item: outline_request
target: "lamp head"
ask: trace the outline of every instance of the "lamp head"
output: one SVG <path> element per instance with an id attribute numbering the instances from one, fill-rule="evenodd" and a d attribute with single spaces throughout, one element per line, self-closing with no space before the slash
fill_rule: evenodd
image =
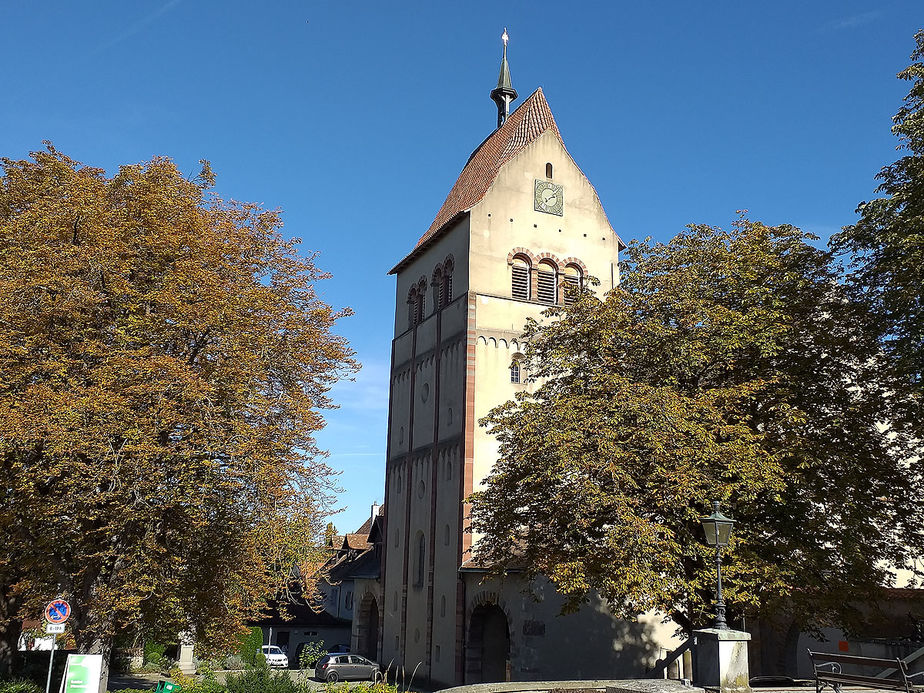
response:
<path id="1" fill-rule="evenodd" d="M 700 518 L 706 537 L 707 543 L 711 546 L 724 547 L 728 545 L 732 527 L 735 521 L 721 513 L 719 509 L 719 501 L 713 501 L 713 514 Z"/>

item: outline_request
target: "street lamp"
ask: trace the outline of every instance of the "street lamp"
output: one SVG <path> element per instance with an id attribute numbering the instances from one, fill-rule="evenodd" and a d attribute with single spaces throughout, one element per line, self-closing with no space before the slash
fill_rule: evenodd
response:
<path id="1" fill-rule="evenodd" d="M 725 605 L 722 593 L 721 572 L 721 548 L 727 546 L 734 521 L 720 512 L 719 507 L 719 501 L 713 501 L 713 511 L 711 515 L 699 519 L 704 529 L 708 545 L 716 547 L 717 585 L 716 615 L 713 628 L 725 630 L 729 629 L 725 620 Z"/>

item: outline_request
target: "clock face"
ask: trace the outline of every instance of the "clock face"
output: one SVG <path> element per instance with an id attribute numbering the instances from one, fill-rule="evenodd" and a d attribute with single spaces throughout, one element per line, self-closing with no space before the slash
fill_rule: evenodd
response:
<path id="1" fill-rule="evenodd" d="M 536 179 L 535 184 L 534 209 L 541 212 L 563 216 L 563 186 L 553 183 L 549 181 Z"/>

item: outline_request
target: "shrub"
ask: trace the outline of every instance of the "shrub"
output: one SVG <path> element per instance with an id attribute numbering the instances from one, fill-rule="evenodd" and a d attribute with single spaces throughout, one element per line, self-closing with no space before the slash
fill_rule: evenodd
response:
<path id="1" fill-rule="evenodd" d="M 286 672 L 272 672 L 264 666 L 245 671 L 240 674 L 232 674 L 227 677 L 225 685 L 228 693 L 301 693 L 300 688 Z"/>
<path id="2" fill-rule="evenodd" d="M 171 670 L 171 679 L 182 688 L 182 693 L 225 693 L 225 687 L 217 681 L 213 672 L 206 667 L 207 671 L 200 677 L 186 675 L 178 669 Z"/>
<path id="3" fill-rule="evenodd" d="M 321 657 L 326 653 L 323 640 L 308 642 L 304 643 L 302 650 L 299 656 L 299 660 L 298 665 L 300 669 L 308 669 L 313 668 Z"/>
<path id="4" fill-rule="evenodd" d="M 146 641 L 144 644 L 144 661 L 156 663 L 163 659 L 164 657 L 166 647 L 164 644 L 151 641 Z"/>
<path id="5" fill-rule="evenodd" d="M 14 679 L 9 681 L 0 681 L 0 693 L 40 693 L 44 690 L 35 682 L 28 679 Z"/>
<path id="6" fill-rule="evenodd" d="M 257 627 L 252 627 L 249 631 L 241 636 L 239 640 L 239 656 L 247 667 L 257 667 L 265 663 L 265 658 L 262 653 L 261 649 L 263 644 L 263 633 L 261 628 Z"/>
<path id="7" fill-rule="evenodd" d="M 238 655 L 234 654 L 225 657 L 222 663 L 223 668 L 227 670 L 241 670 L 245 668 L 244 660 Z"/>

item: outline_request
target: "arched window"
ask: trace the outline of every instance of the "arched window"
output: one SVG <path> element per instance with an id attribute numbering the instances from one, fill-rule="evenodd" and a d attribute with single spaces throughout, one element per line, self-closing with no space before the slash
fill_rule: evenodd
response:
<path id="1" fill-rule="evenodd" d="M 570 264 L 565 267 L 564 276 L 564 303 L 569 304 L 577 300 L 583 287 L 583 275 L 581 269 L 574 265 Z"/>
<path id="2" fill-rule="evenodd" d="M 545 303 L 553 304 L 557 302 L 557 266 L 549 260 L 544 260 L 538 265 L 537 280 L 537 296 L 539 301 Z"/>
<path id="3" fill-rule="evenodd" d="M 442 291 L 442 306 L 448 305 L 452 300 L 452 276 L 454 267 L 451 259 L 447 259 L 443 269 L 443 275 L 442 280 L 443 284 Z"/>
<path id="4" fill-rule="evenodd" d="M 516 384 L 524 382 L 523 361 L 524 357 L 522 353 L 518 352 L 513 354 L 510 366 L 510 382 Z"/>
<path id="5" fill-rule="evenodd" d="M 546 178 L 548 179 L 552 179 L 553 175 L 553 167 L 551 163 L 547 163 L 546 166 Z"/>
<path id="6" fill-rule="evenodd" d="M 416 288 L 411 288 L 408 295 L 408 328 L 410 328 L 417 324 L 417 295 Z"/>
<path id="7" fill-rule="evenodd" d="M 522 256 L 518 255 L 513 258 L 512 271 L 512 297 L 516 299 L 525 300 L 529 300 L 530 296 L 530 272 L 531 266 L 529 260 Z"/>
<path id="8" fill-rule="evenodd" d="M 415 570 L 414 586 L 418 588 L 422 587 L 424 583 L 425 565 L 425 539 L 422 532 L 417 532 L 417 552 Z"/>
<path id="9" fill-rule="evenodd" d="M 444 306 L 444 289 L 443 270 L 439 266 L 433 273 L 432 282 L 434 309 L 438 310 Z"/>
<path id="10" fill-rule="evenodd" d="M 425 311 L 425 305 L 426 285 L 424 281 L 421 281 L 418 285 L 416 295 L 415 324 L 419 324 L 423 322 Z"/>

